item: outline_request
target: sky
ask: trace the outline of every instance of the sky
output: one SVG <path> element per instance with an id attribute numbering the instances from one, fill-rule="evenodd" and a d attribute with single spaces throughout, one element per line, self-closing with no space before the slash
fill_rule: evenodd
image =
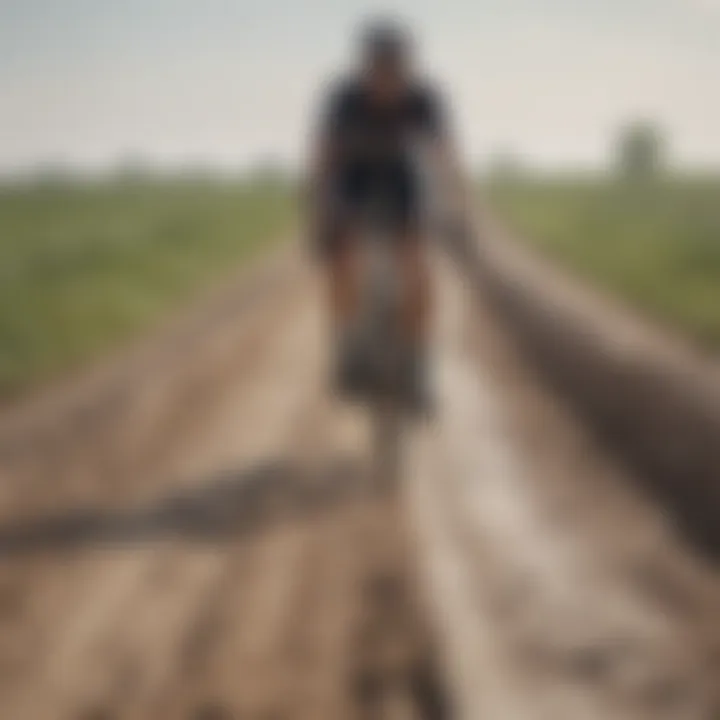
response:
<path id="1" fill-rule="evenodd" d="M 0 174 L 52 162 L 102 169 L 130 157 L 171 166 L 197 162 L 241 169 L 267 157 L 294 164 L 301 162 L 316 106 L 328 78 L 351 65 L 356 25 L 369 15 L 391 13 L 407 21 L 416 33 L 425 71 L 442 85 L 450 101 L 459 142 L 469 163 L 482 164 L 499 152 L 514 153 L 541 167 L 599 165 L 607 161 L 614 133 L 626 121 L 648 118 L 658 122 L 671 140 L 674 157 L 685 164 L 720 164 L 720 0 L 394 0 L 381 6 L 355 0 L 4 0 L 0 0 Z"/>

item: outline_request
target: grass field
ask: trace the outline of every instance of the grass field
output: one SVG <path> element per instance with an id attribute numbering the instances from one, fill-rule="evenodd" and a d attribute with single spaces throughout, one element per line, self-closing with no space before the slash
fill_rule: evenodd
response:
<path id="1" fill-rule="evenodd" d="M 569 267 L 601 286 L 608 288 L 642 310 L 696 338 L 707 347 L 720 348 L 720 177 L 666 179 L 642 184 L 596 179 L 552 179 L 506 182 L 490 186 L 489 193 L 493 207 L 522 236 Z"/>
<path id="2" fill-rule="evenodd" d="M 160 319 L 162 315 L 208 285 L 230 273 L 252 253 L 260 250 L 288 229 L 293 211 L 288 191 L 211 182 L 169 181 L 141 183 L 106 183 L 93 186 L 74 184 L 0 190 L 0 397 L 11 395 L 88 361 Z"/>

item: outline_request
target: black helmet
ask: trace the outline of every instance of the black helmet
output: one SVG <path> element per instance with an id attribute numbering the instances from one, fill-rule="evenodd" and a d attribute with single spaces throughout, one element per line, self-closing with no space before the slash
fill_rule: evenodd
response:
<path id="1" fill-rule="evenodd" d="M 411 51 L 411 39 L 408 31 L 400 22 L 390 19 L 374 19 L 366 24 L 362 32 L 361 41 L 363 57 L 367 60 L 385 60 L 403 62 Z"/>

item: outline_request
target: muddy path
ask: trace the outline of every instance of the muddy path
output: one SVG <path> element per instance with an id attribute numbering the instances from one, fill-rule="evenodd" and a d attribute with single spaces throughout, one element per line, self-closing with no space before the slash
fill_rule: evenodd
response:
<path id="1" fill-rule="evenodd" d="M 317 277 L 296 258 L 283 262 L 274 285 L 248 299 L 238 290 L 140 357 L 118 375 L 52 407 L 5 416 L 1 425 L 0 588 L 0 716 L 19 720 L 275 718 L 601 718 L 709 720 L 719 717 L 720 585 L 713 567 L 686 544 L 660 506 L 638 492 L 633 477 L 589 435 L 568 406 L 543 385 L 494 315 L 453 266 L 438 258 L 437 354 L 439 413 L 435 421 L 408 434 L 403 477 L 394 487 L 376 485 L 369 473 L 368 432 L 363 413 L 336 405 L 324 388 L 323 322 Z"/>

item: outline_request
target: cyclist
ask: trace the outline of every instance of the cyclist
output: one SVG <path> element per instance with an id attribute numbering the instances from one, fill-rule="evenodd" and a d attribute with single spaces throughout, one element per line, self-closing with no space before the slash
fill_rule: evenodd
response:
<path id="1" fill-rule="evenodd" d="M 314 236 L 327 269 L 330 291 L 331 316 L 337 340 L 336 382 L 340 391 L 353 393 L 362 383 L 359 342 L 353 322 L 359 302 L 361 219 L 364 213 L 378 198 L 389 213 L 389 240 L 393 246 L 404 294 L 401 305 L 400 329 L 407 352 L 403 362 L 403 393 L 411 405 L 421 409 L 430 406 L 427 360 L 431 292 L 427 255 L 423 240 L 422 178 L 413 149 L 422 146 L 440 172 L 461 186 L 448 136 L 443 105 L 436 90 L 416 73 L 411 40 L 404 27 L 390 20 L 380 20 L 369 23 L 362 34 L 358 69 L 332 86 L 323 109 L 315 143 L 310 177 Z"/>

